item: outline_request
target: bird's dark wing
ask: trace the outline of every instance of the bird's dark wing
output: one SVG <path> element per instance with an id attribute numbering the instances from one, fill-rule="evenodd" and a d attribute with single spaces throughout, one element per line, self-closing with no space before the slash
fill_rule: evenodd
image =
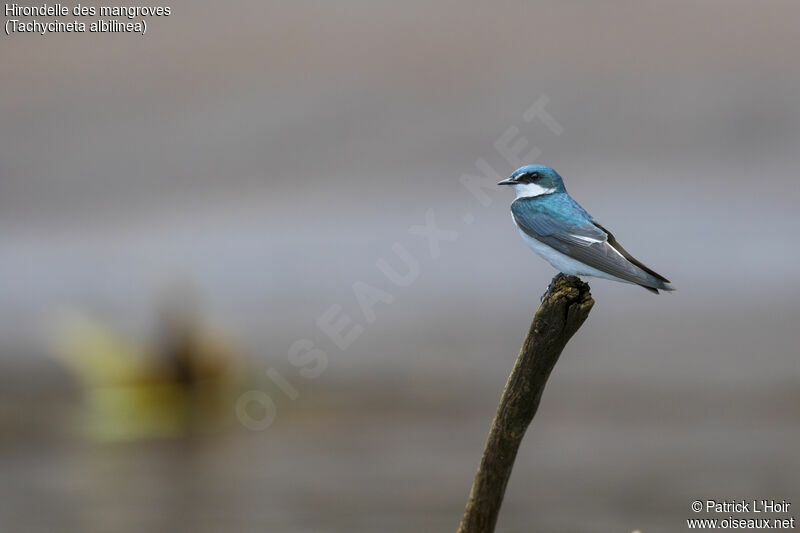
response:
<path id="1" fill-rule="evenodd" d="M 670 282 L 667 278 L 657 273 L 642 263 L 625 250 L 622 246 L 616 239 L 612 233 L 595 221 L 593 221 L 596 226 L 607 234 L 607 240 L 609 245 L 618 252 L 626 259 L 641 269 L 655 278 L 665 283 L 669 284 Z M 665 290 L 672 290 L 671 287 Z"/>
<path id="2" fill-rule="evenodd" d="M 634 258 L 619 244 L 611 233 L 597 223 L 574 202 L 551 205 L 545 203 L 521 199 L 512 203 L 512 212 L 519 227 L 529 236 L 582 263 L 623 280 L 640 285 L 656 293 L 658 289 L 670 289 L 668 280 L 653 271 Z"/>

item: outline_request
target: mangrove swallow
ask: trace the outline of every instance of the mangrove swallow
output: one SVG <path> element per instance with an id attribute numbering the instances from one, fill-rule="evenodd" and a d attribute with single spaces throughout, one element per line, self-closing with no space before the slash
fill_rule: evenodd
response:
<path id="1" fill-rule="evenodd" d="M 649 268 L 629 254 L 608 230 L 601 225 L 567 194 L 560 174 L 546 165 L 528 165 L 520 168 L 497 184 L 513 186 L 517 197 L 511 205 L 513 219 L 528 246 L 563 274 L 579 276 L 591 276 L 638 285 L 656 294 L 660 290 L 674 290 L 667 279 Z"/>

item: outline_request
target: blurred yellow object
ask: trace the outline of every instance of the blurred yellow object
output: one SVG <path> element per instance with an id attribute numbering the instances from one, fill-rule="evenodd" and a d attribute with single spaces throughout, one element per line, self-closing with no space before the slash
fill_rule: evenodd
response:
<path id="1" fill-rule="evenodd" d="M 118 333 L 108 326 L 74 311 L 60 321 L 56 336 L 56 355 L 83 385 L 85 430 L 91 438 L 102 441 L 114 441 L 150 438 L 176 437 L 198 432 L 206 432 L 220 427 L 228 413 L 236 387 L 237 375 L 231 344 L 218 335 L 213 335 L 196 321 L 181 315 L 164 314 L 160 321 L 161 339 L 156 349 L 150 349 Z"/>
<path id="2" fill-rule="evenodd" d="M 65 364 L 88 386 L 99 386 L 104 384 L 137 381 L 153 372 L 153 364 L 149 359 L 148 352 L 104 325 L 78 313 L 73 312 L 68 314 L 61 320 L 56 337 L 58 346 L 56 353 Z"/>

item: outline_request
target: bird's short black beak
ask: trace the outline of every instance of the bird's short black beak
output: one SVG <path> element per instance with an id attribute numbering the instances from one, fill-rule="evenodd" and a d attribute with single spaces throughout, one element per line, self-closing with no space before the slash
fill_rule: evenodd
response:
<path id="1" fill-rule="evenodd" d="M 517 182 L 514 178 L 510 177 L 508 178 L 498 182 L 497 185 L 512 185 L 517 184 Z"/>

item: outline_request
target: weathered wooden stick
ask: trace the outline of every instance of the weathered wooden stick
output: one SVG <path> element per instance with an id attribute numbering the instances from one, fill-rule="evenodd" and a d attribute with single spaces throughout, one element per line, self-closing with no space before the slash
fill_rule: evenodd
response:
<path id="1" fill-rule="evenodd" d="M 553 280 L 535 316 L 504 390 L 469 497 L 468 503 L 459 528 L 459 533 L 490 533 L 494 530 L 508 480 L 511 474 L 518 449 L 525 432 L 536 412 L 547 380 L 565 345 L 586 319 L 594 304 L 589 285 L 576 277 L 559 275 Z"/>

